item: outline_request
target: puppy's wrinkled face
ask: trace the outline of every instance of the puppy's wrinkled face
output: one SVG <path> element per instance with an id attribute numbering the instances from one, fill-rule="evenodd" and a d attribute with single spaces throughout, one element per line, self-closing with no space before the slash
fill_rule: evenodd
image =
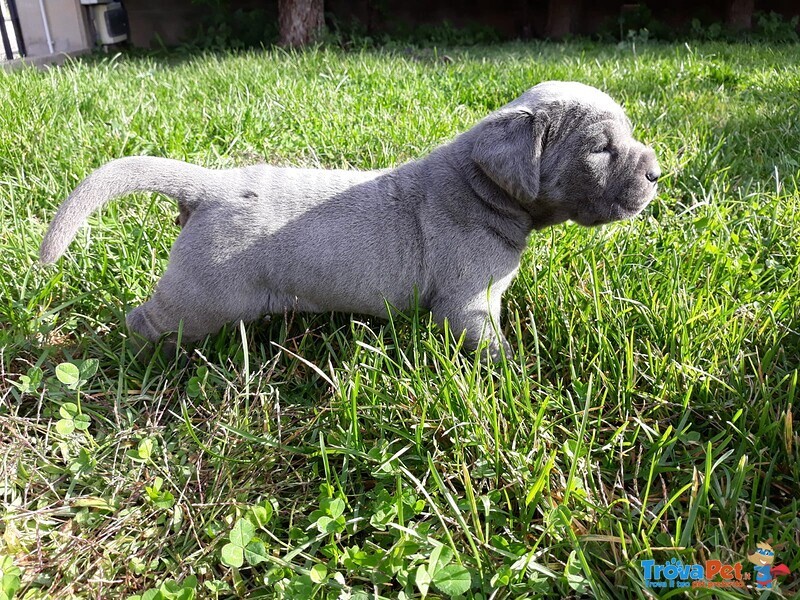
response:
<path id="1" fill-rule="evenodd" d="M 540 197 L 563 213 L 566 217 L 581 225 L 592 226 L 632 217 L 637 214 L 654 198 L 661 173 L 654 151 L 633 138 L 630 122 L 618 106 L 600 105 L 584 102 L 574 102 L 554 111 L 557 116 L 543 144 L 541 166 Z"/>
<path id="2" fill-rule="evenodd" d="M 464 137 L 472 145 L 471 158 L 490 179 L 524 207 L 533 218 L 533 228 L 537 229 L 569 220 L 585 226 L 597 225 L 635 216 L 653 199 L 661 172 L 654 151 L 634 139 L 630 123 L 623 110 L 611 97 L 597 89 L 580 83 L 551 81 L 539 84 L 482 121 Z"/>

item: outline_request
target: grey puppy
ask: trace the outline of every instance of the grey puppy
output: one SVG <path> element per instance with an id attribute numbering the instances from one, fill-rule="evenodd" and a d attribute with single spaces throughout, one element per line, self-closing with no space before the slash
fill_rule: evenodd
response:
<path id="1" fill-rule="evenodd" d="M 178 200 L 182 230 L 172 248 L 168 266 L 151 299 L 129 313 L 127 327 L 153 343 L 182 325 L 183 341 L 197 341 L 232 321 L 250 321 L 268 313 L 343 311 L 387 317 L 387 304 L 404 311 L 416 301 L 441 324 L 445 321 L 473 349 L 486 341 L 491 358 L 511 350 L 499 327 L 501 297 L 516 274 L 530 231 L 569 220 L 588 227 L 634 216 L 653 199 L 660 170 L 653 150 L 636 141 L 622 108 L 600 90 L 575 82 L 545 82 L 536 86 L 426 157 L 391 170 L 375 171 L 294 169 L 261 165 L 225 170 L 212 170 L 174 160 L 150 157 L 129 157 L 111 161 L 88 176 L 60 207 L 40 247 L 41 262 L 52 263 L 62 254 L 90 213 L 111 199 L 136 191 L 157 191 Z"/>

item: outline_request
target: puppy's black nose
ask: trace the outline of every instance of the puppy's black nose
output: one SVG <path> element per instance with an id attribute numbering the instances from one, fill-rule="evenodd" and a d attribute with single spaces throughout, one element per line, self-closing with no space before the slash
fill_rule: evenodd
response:
<path id="1" fill-rule="evenodd" d="M 651 182 L 656 182 L 661 176 L 661 172 L 658 167 L 654 167 L 649 169 L 646 173 L 646 178 Z"/>

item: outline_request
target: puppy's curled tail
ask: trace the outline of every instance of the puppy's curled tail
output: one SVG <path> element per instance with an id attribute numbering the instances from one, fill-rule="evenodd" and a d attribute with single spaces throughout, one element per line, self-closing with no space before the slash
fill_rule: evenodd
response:
<path id="1" fill-rule="evenodd" d="M 59 208 L 40 246 L 40 261 L 45 264 L 53 262 L 61 256 L 89 215 L 110 200 L 133 192 L 144 191 L 158 192 L 173 198 L 191 211 L 205 198 L 217 196 L 220 191 L 216 171 L 176 160 L 155 157 L 138 156 L 116 159 L 100 167 L 83 180 Z"/>

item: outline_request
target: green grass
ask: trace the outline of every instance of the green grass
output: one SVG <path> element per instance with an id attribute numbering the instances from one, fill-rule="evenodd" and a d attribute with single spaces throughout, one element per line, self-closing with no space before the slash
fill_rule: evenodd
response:
<path id="1" fill-rule="evenodd" d="M 800 358 L 800 118 L 800 46 L 637 44 L 636 49 L 576 42 L 562 45 L 513 44 L 488 48 L 351 53 L 325 49 L 292 56 L 276 51 L 235 55 L 88 58 L 46 71 L 0 72 L 0 430 L 2 511 L 0 557 L 6 590 L 20 577 L 24 597 L 124 597 L 152 590 L 149 597 L 409 598 L 463 596 L 488 599 L 537 597 L 672 598 L 686 591 L 644 589 L 641 559 L 744 562 L 758 541 L 770 539 L 794 575 L 783 578 L 772 596 L 789 597 L 800 589 L 800 446 L 797 389 Z M 58 204 L 90 170 L 115 157 L 147 153 L 222 167 L 263 161 L 304 166 L 383 168 L 421 156 L 534 84 L 545 79 L 574 79 L 600 87 L 624 104 L 640 138 L 655 147 L 666 175 L 655 202 L 638 219 L 589 231 L 569 224 L 532 234 L 519 276 L 507 294 L 504 327 L 519 356 L 490 369 L 478 364 L 422 314 L 400 315 L 392 323 L 350 315 L 297 315 L 226 330 L 177 359 L 137 364 L 123 326 L 124 312 L 147 298 L 163 269 L 175 235 L 173 202 L 143 194 L 112 204 L 90 220 L 55 269 L 36 264 L 37 246 Z M 741 598 L 741 591 L 695 590 L 691 597 Z M 65 361 L 84 368 L 76 374 L 61 366 Z"/>

